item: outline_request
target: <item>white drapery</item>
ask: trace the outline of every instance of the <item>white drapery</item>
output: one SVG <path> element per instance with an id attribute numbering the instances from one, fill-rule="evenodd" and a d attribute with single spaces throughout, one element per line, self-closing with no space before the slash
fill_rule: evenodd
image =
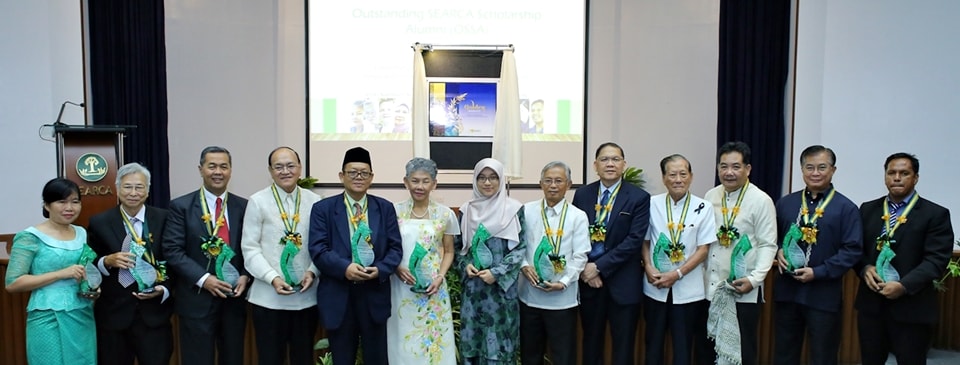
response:
<path id="1" fill-rule="evenodd" d="M 422 52 L 424 48 L 420 43 L 416 43 L 413 47 L 414 48 L 413 79 L 413 95 L 411 111 L 412 121 L 412 136 L 414 157 L 430 158 L 429 133 L 429 105 L 428 84 Z"/>
<path id="2" fill-rule="evenodd" d="M 513 48 L 503 50 L 500 79 L 497 89 L 497 107 L 495 117 L 495 127 L 492 146 L 492 157 L 503 163 L 505 168 L 504 173 L 508 179 L 522 179 L 522 146 L 520 116 L 520 102 L 515 58 Z"/>

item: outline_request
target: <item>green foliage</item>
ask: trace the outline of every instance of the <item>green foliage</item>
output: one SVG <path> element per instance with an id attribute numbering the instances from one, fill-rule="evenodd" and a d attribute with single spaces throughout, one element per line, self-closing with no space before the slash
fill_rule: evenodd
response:
<path id="1" fill-rule="evenodd" d="M 445 279 L 450 300 L 452 318 L 454 329 L 455 344 L 458 349 L 460 348 L 461 309 L 462 299 L 462 280 L 459 272 L 454 264 L 446 274 Z M 460 352 L 456 351 L 457 363 L 461 363 Z"/>
<path id="2" fill-rule="evenodd" d="M 310 189 L 314 187 L 314 186 L 318 181 L 318 179 L 310 176 L 307 176 L 302 178 L 298 179 L 297 184 L 300 187 L 306 189 Z"/>
<path id="3" fill-rule="evenodd" d="M 627 167 L 624 172 L 623 177 L 622 175 L 623 180 L 640 188 L 643 188 L 646 182 L 643 178 L 643 169 L 634 167 Z"/>
<path id="4" fill-rule="evenodd" d="M 936 289 L 941 292 L 945 292 L 947 289 L 944 283 L 948 277 L 960 277 L 960 258 L 957 258 L 949 260 L 944 275 L 939 279 L 933 281 L 933 284 Z M 960 238 L 955 242 L 960 245 Z"/>

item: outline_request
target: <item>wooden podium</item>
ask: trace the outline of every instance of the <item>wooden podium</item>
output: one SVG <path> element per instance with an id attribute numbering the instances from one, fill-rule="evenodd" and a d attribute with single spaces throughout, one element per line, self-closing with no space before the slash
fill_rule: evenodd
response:
<path id="1" fill-rule="evenodd" d="M 118 199 L 115 183 L 117 169 L 124 163 L 123 144 L 124 133 L 135 126 L 112 125 L 108 126 L 80 126 L 63 125 L 55 127 L 57 163 L 57 176 L 66 178 L 77 183 L 80 188 L 82 206 L 81 213 L 74 224 L 86 227 L 91 216 L 116 206 Z"/>

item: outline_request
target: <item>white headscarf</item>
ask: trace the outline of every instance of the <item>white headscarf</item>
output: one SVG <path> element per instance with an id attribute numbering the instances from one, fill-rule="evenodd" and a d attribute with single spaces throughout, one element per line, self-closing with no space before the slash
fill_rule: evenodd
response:
<path id="1" fill-rule="evenodd" d="M 479 161 L 474 168 L 473 177 L 473 199 L 462 205 L 460 209 L 463 215 L 461 226 L 463 242 L 463 248 L 460 254 L 467 254 L 476 231 L 481 222 L 493 237 L 499 237 L 509 241 L 508 245 L 509 249 L 515 248 L 519 243 L 520 224 L 516 214 L 523 207 L 520 202 L 507 196 L 506 189 L 506 178 L 503 173 L 504 167 L 502 163 L 492 158 L 486 158 Z M 477 184 L 477 178 L 485 167 L 493 170 L 499 178 L 499 189 L 492 197 L 485 197 L 479 190 Z"/>

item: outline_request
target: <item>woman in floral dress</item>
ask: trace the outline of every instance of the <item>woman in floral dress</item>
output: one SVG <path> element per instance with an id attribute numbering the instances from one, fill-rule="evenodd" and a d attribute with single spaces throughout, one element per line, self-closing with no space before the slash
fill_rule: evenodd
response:
<path id="1" fill-rule="evenodd" d="M 461 207 L 462 217 L 461 228 L 463 239 L 458 248 L 457 266 L 463 276 L 463 297 L 461 311 L 460 352 L 464 364 L 516 364 L 516 354 L 519 349 L 519 308 L 517 292 L 517 279 L 525 251 L 525 244 L 521 239 L 522 204 L 516 200 L 508 197 L 505 190 L 506 178 L 503 174 L 503 164 L 496 160 L 487 157 L 476 164 L 474 171 L 473 199 Z"/>
<path id="2" fill-rule="evenodd" d="M 391 364 L 409 365 L 432 364 L 456 364 L 456 351 L 450 299 L 444 279 L 454 257 L 454 236 L 461 233 L 453 210 L 430 200 L 430 193 L 436 186 L 437 167 L 433 161 L 422 158 L 415 158 L 407 163 L 404 183 L 410 193 L 410 199 L 395 205 L 401 231 L 404 256 L 396 272 L 391 278 L 391 292 L 392 314 L 387 323 L 388 357 Z M 415 266 L 411 269 L 411 259 Z"/>

